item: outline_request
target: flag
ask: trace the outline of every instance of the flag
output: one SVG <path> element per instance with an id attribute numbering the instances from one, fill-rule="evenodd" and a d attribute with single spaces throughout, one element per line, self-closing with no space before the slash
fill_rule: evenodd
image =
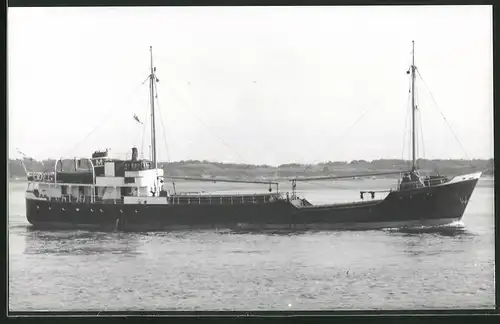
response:
<path id="1" fill-rule="evenodd" d="M 143 124 L 139 119 L 137 115 L 134 114 L 134 117 L 133 117 L 138 123 Z"/>

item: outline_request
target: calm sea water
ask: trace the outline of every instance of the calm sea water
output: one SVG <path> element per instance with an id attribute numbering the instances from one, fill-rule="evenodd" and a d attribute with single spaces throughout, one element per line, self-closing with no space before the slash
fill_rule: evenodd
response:
<path id="1" fill-rule="evenodd" d="M 461 224 L 440 228 L 405 231 L 394 230 L 281 233 L 239 233 L 215 230 L 135 233 L 72 231 L 41 231 L 31 229 L 25 218 L 24 193 L 26 183 L 10 182 L 8 223 L 9 233 L 9 307 L 10 311 L 33 310 L 241 310 L 289 310 L 494 308 L 494 195 L 492 179 L 481 179 L 471 199 Z M 357 199 L 361 188 L 386 188 L 392 181 L 383 180 L 342 181 L 330 187 L 300 184 L 301 193 L 314 203 Z M 223 188 L 202 184 L 207 191 Z M 231 190 L 243 191 L 242 187 L 233 186 Z M 257 188 L 248 188 L 252 193 Z"/>

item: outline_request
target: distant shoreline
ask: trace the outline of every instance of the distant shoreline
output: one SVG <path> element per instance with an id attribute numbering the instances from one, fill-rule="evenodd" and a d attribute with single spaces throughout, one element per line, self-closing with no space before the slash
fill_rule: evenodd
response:
<path id="1" fill-rule="evenodd" d="M 383 180 L 395 180 L 395 178 L 385 177 L 378 177 L 374 179 L 368 178 L 353 179 L 351 178 L 346 179 L 330 180 L 326 180 L 324 181 L 337 182 L 361 181 L 366 181 L 366 180 L 370 181 Z M 27 179 L 25 177 L 19 178 L 20 177 L 16 178 L 13 178 L 9 179 L 9 183 L 20 183 L 27 182 Z M 488 180 L 494 181 L 494 175 L 488 175 L 483 174 L 480 178 L 479 180 L 482 181 L 490 181 Z M 289 181 L 289 179 L 286 179 L 282 178 L 280 179 L 267 179 L 265 180 L 284 182 Z M 184 180 L 177 180 L 178 182 L 181 181 L 186 181 Z"/>
<path id="2" fill-rule="evenodd" d="M 226 163 L 192 160 L 166 163 L 159 161 L 158 166 L 163 169 L 166 176 L 195 177 L 248 180 L 288 179 L 298 177 L 339 176 L 354 176 L 373 173 L 394 172 L 403 172 L 410 169 L 411 161 L 393 159 L 381 159 L 372 161 L 358 160 L 347 162 L 326 162 L 315 164 L 301 164 L 295 163 L 283 164 L 278 166 Z M 494 175 L 494 159 L 482 160 L 432 160 L 418 159 L 417 166 L 425 176 L 425 171 L 442 174 L 450 177 L 480 171 L 485 175 Z M 54 170 L 55 160 L 35 161 L 37 160 L 23 159 L 28 170 L 39 172 Z M 8 163 L 8 171 L 11 178 L 22 178 L 26 175 L 20 160 L 14 160 L 10 159 Z M 73 170 L 75 163 L 71 160 L 64 160 L 64 171 Z M 88 162 L 82 160 L 82 170 L 88 170 Z M 381 176 L 375 178 L 397 178 L 397 174 L 393 176 Z"/>

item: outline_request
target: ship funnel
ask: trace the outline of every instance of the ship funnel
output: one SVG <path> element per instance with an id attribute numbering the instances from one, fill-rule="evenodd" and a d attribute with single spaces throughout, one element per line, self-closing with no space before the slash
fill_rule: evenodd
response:
<path id="1" fill-rule="evenodd" d="M 136 147 L 133 147 L 132 150 L 132 161 L 137 161 L 138 159 L 138 151 Z"/>

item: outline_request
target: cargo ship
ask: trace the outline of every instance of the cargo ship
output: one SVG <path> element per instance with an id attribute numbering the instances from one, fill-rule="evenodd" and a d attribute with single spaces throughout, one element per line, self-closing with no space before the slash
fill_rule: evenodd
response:
<path id="1" fill-rule="evenodd" d="M 266 229 L 288 230 L 373 229 L 447 225 L 461 220 L 481 173 L 477 172 L 448 178 L 440 175 L 421 177 L 416 164 L 415 133 L 415 59 L 413 42 L 412 63 L 407 73 L 411 74 L 412 144 L 412 165 L 406 170 L 395 170 L 390 172 L 352 175 L 339 177 L 287 178 L 291 188 L 289 192 L 281 192 L 278 181 L 177 177 L 165 176 L 163 168 L 158 168 L 156 141 L 155 116 L 156 69 L 153 64 L 152 48 L 150 48 L 151 64 L 148 78 L 151 116 L 151 153 L 149 159 L 139 158 L 138 148 L 132 147 L 129 159 L 114 158 L 108 150 L 95 151 L 89 158 L 74 159 L 75 168 L 71 172 L 63 168 L 63 158 L 56 161 L 53 172 L 37 173 L 27 171 L 28 187 L 25 193 L 27 221 L 37 228 L 68 228 L 109 229 L 125 231 L 153 231 L 179 229 L 200 229 L 204 228 L 261 230 Z M 360 201 L 347 203 L 311 204 L 306 198 L 297 196 L 297 183 L 304 181 L 331 181 L 337 179 L 371 177 L 390 174 L 399 175 L 396 188 L 387 190 L 384 199 L 375 199 L 380 191 L 360 191 Z M 263 193 L 255 194 L 209 194 L 201 192 L 176 192 L 174 183 L 173 191 L 166 188 L 167 181 L 186 180 L 220 182 L 257 183 L 270 188 Z M 83 172 L 79 167 L 83 164 L 88 166 Z"/>

